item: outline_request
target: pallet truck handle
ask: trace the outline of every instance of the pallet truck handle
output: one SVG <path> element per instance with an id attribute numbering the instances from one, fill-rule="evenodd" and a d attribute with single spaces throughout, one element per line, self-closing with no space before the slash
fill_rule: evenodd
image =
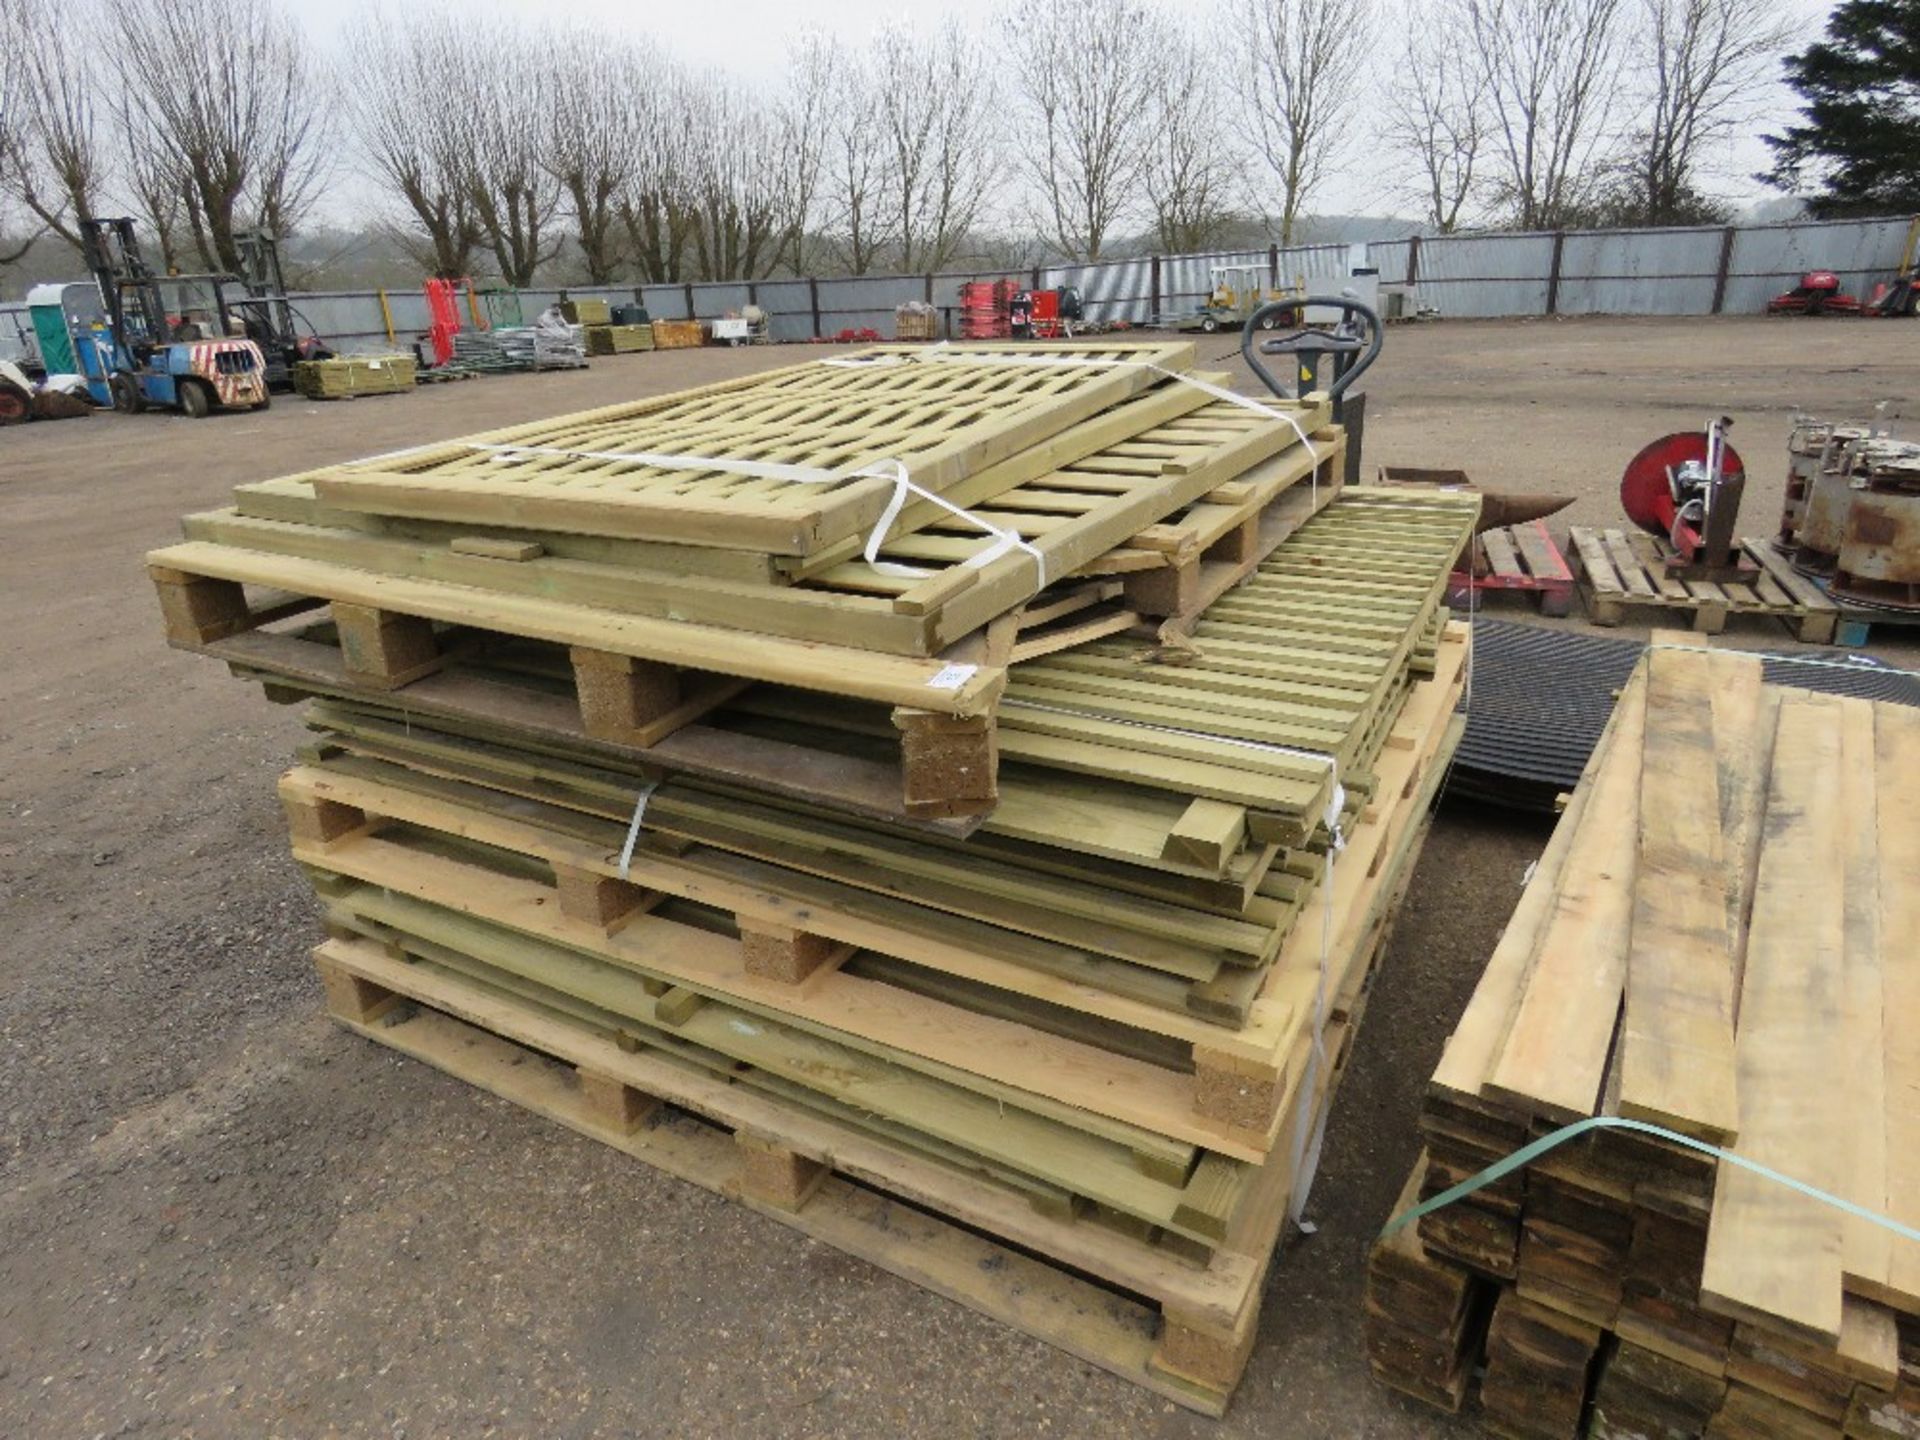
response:
<path id="1" fill-rule="evenodd" d="M 1317 378 L 1321 356 L 1357 357 L 1342 365 L 1326 392 L 1336 400 L 1377 360 L 1383 346 L 1384 329 L 1377 312 L 1349 294 L 1337 297 L 1319 296 L 1263 304 L 1248 317 L 1242 329 L 1241 350 L 1243 358 L 1272 394 L 1283 399 L 1297 399 L 1303 392 L 1301 374 Z M 1280 315 L 1303 317 L 1310 307 L 1328 307 L 1342 310 L 1343 318 L 1331 332 L 1302 325 L 1286 334 L 1263 338 L 1255 349 L 1262 319 Z M 1291 354 L 1297 356 L 1294 390 L 1283 389 L 1277 377 L 1258 359 L 1259 355 Z M 1354 333 L 1349 328 L 1356 321 L 1364 323 L 1365 335 Z"/>

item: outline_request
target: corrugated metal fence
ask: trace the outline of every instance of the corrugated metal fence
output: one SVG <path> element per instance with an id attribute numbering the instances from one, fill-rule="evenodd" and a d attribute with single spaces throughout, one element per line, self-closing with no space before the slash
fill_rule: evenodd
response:
<path id="1" fill-rule="evenodd" d="M 754 303 L 769 313 L 771 338 L 787 342 L 868 330 L 891 337 L 895 307 L 910 300 L 931 303 L 942 313 L 944 333 L 955 333 L 961 283 L 1005 274 L 1036 288 L 1074 284 L 1082 291 L 1090 320 L 1148 325 L 1195 311 L 1212 287 L 1213 272 L 1220 267 L 1255 267 L 1265 284 L 1335 289 L 1357 263 L 1378 269 L 1382 286 L 1403 289 L 1444 316 L 1466 318 L 1582 314 L 1647 315 L 1752 314 L 1810 269 L 1833 269 L 1847 289 L 1864 297 L 1899 266 L 1917 218 L 1862 221 L 1802 221 L 1762 226 L 1438 236 L 1356 245 L 1340 244 L 1139 258 L 1093 265 L 1044 267 L 1025 272 L 958 273 L 606 287 L 572 286 L 566 294 L 643 304 L 658 318 L 712 318 Z M 409 343 L 428 328 L 425 300 L 418 290 L 385 292 L 367 291 L 301 294 L 294 299 L 305 322 L 343 351 Z M 23 305 L 0 305 L 0 356 L 31 354 L 31 333 Z M 529 322 L 563 292 L 547 289 L 518 292 L 518 311 Z"/>

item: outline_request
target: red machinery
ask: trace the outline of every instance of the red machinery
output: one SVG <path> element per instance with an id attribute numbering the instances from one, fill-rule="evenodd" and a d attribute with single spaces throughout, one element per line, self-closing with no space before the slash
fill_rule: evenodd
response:
<path id="1" fill-rule="evenodd" d="M 1666 562 L 1667 573 L 1678 578 L 1713 581 L 1750 579 L 1758 567 L 1742 553 L 1736 531 L 1745 478 L 1743 462 L 1725 437 L 1732 420 L 1722 417 L 1700 432 L 1678 432 L 1658 439 L 1641 450 L 1628 465 L 1620 483 L 1623 510 L 1638 526 L 1668 540 L 1674 549 Z"/>
<path id="2" fill-rule="evenodd" d="M 1802 315 L 1860 315 L 1863 307 L 1858 298 L 1841 290 L 1840 278 L 1832 271 L 1818 270 L 1806 273 L 1797 286 L 1769 301 L 1766 308 L 1767 314 Z"/>

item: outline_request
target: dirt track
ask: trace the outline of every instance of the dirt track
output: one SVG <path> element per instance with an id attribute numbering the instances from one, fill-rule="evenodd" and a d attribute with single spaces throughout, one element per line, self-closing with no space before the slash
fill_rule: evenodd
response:
<path id="1" fill-rule="evenodd" d="M 1413 1158 L 1416 1096 L 1544 836 L 1534 822 L 1453 804 L 1437 822 L 1337 1107 L 1311 1212 L 1321 1228 L 1275 1266 L 1260 1345 L 1234 1412 L 1216 1426 L 784 1229 L 358 1040 L 323 1020 L 308 958 L 316 912 L 285 848 L 272 782 L 303 734 L 297 719 L 205 661 L 165 649 L 140 555 L 173 537 L 178 514 L 218 504 L 232 483 L 682 384 L 816 351 L 629 356 L 582 374 L 487 380 L 343 406 L 283 401 L 268 415 L 210 420 L 109 416 L 0 432 L 0 520 L 8 539 L 0 649 L 0 800 L 9 823 L 0 850 L 7 932 L 0 981 L 0 1434 L 27 1436 L 1067 1435 L 1385 1437 L 1465 1432 L 1371 1385 L 1358 1345 L 1360 1257 Z M 1920 330 L 1891 323 L 1754 321 L 1456 323 L 1396 331 L 1370 391 L 1369 462 L 1462 466 L 1488 485 L 1576 491 L 1575 523 L 1616 523 L 1612 485 L 1646 439 L 1729 412 L 1752 471 L 1750 529 L 1777 514 L 1786 423 L 1798 408 L 1851 417 L 1886 395 L 1920 399 Z M 1911 644 L 1881 652 L 1912 666 Z"/>

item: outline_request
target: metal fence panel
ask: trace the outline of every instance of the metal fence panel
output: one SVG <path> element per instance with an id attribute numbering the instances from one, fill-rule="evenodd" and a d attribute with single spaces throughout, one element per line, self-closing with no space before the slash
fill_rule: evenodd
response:
<path id="1" fill-rule="evenodd" d="M 756 302 L 767 312 L 769 337 L 776 342 L 801 342 L 811 339 L 814 333 L 811 304 L 811 287 L 806 280 L 792 281 L 761 281 L 756 288 Z"/>
<path id="2" fill-rule="evenodd" d="M 1068 268 L 1043 272 L 1042 285 L 1074 285 L 1081 290 L 1087 320 L 1105 322 L 1125 321 L 1135 324 L 1146 324 L 1152 319 L 1152 261 L 1142 258 L 1127 261 Z"/>
<path id="3" fill-rule="evenodd" d="M 642 302 L 653 318 L 679 320 L 694 318 L 689 309 L 686 286 L 672 284 L 642 286 Z"/>
<path id="4" fill-rule="evenodd" d="M 1369 243 L 1367 247 L 1368 262 L 1378 270 L 1381 285 L 1404 285 L 1407 281 L 1409 263 L 1413 247 L 1410 240 Z"/>
<path id="5" fill-rule="evenodd" d="M 1721 226 L 1655 231 L 1569 232 L 1563 248 L 1556 308 L 1560 314 L 1671 315 L 1710 313 L 1725 230 Z"/>
<path id="6" fill-rule="evenodd" d="M 1845 289 L 1866 300 L 1875 283 L 1889 279 L 1899 263 L 1911 220 L 1903 219 L 1821 222 L 1807 221 L 1737 231 L 1731 255 L 1723 312 L 1733 314 L 1761 312 L 1769 299 L 1795 285 L 1805 272 L 1818 269 L 1835 271 Z"/>
<path id="7" fill-rule="evenodd" d="M 1552 234 L 1437 236 L 1422 241 L 1417 286 L 1422 303 L 1436 305 L 1442 316 L 1464 318 L 1544 314 L 1554 239 Z"/>

